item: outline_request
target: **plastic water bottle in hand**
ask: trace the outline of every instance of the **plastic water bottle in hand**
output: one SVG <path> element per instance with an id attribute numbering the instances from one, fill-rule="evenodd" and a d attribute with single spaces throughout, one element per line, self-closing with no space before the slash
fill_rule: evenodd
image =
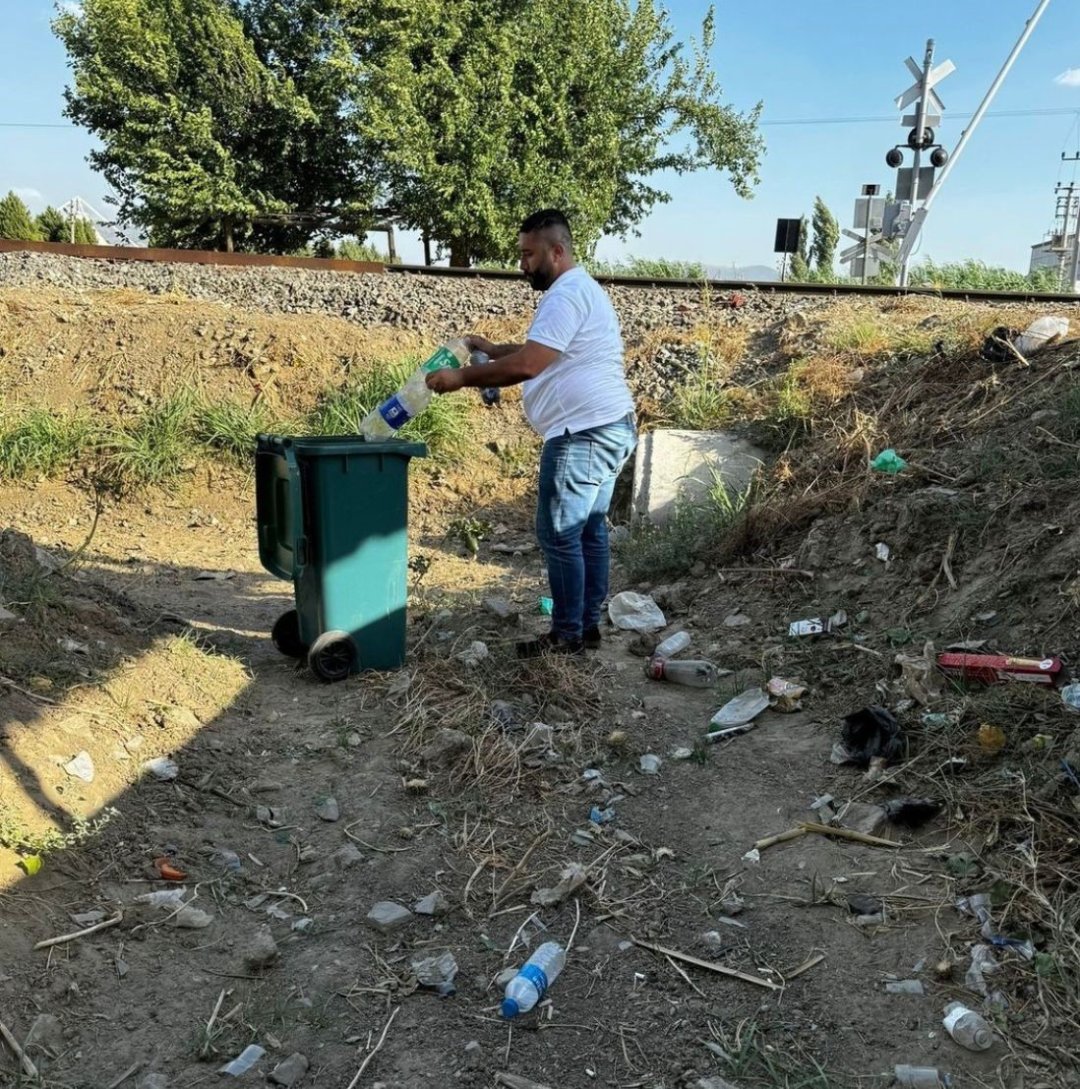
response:
<path id="1" fill-rule="evenodd" d="M 510 1019 L 534 1009 L 565 966 L 566 956 L 565 950 L 556 943 L 548 942 L 539 946 L 528 959 L 514 978 L 508 982 L 500 1011 L 504 1018 Z"/>
<path id="2" fill-rule="evenodd" d="M 407 423 L 426 409 L 434 395 L 426 384 L 427 375 L 437 370 L 449 368 L 457 369 L 465 364 L 469 356 L 469 350 L 464 339 L 454 339 L 441 346 L 427 361 L 412 374 L 402 388 L 366 416 L 360 427 L 360 433 L 367 441 L 377 441 L 391 438 Z"/>

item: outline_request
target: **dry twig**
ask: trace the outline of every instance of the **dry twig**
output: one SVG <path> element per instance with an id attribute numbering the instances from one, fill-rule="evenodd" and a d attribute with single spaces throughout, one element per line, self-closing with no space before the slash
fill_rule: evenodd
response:
<path id="1" fill-rule="evenodd" d="M 81 930 L 38 942 L 32 947 L 35 951 L 67 943 L 117 925 L 123 921 L 123 913 L 119 912 L 116 916 Z"/>
<path id="2" fill-rule="evenodd" d="M 782 986 L 773 982 L 714 962 L 706 961 L 690 955 L 665 947 L 646 942 L 631 936 L 631 941 L 636 945 L 662 956 L 675 959 L 713 972 L 743 981 L 768 990 L 781 990 Z"/>

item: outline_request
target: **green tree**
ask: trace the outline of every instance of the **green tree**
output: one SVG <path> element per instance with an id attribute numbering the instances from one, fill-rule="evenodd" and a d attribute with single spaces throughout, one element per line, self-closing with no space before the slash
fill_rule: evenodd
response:
<path id="1" fill-rule="evenodd" d="M 95 134 L 102 145 L 88 157 L 117 193 L 120 219 L 146 229 L 152 243 L 172 245 L 220 245 L 229 250 L 248 233 L 257 215 L 290 212 L 290 204 L 274 191 L 274 174 L 290 133 L 316 119 L 287 74 L 263 64 L 237 15 L 220 0 L 85 0 L 80 8 L 61 12 L 53 27 L 67 48 L 74 81 L 66 92 L 66 115 Z"/>
<path id="2" fill-rule="evenodd" d="M 835 217 L 819 195 L 815 199 L 813 211 L 813 243 L 811 249 L 815 272 L 820 279 L 827 281 L 834 277 L 834 260 L 840 237 L 840 229 Z"/>
<path id="3" fill-rule="evenodd" d="M 800 219 L 800 223 L 798 243 L 798 250 L 792 257 L 790 278 L 797 282 L 808 282 L 811 276 L 810 261 L 810 225 L 807 217 L 803 215 Z"/>
<path id="4" fill-rule="evenodd" d="M 74 240 L 71 220 L 53 206 L 49 206 L 35 218 L 40 237 L 46 242 L 69 243 L 73 241 L 77 244 L 93 245 L 99 243 L 93 223 L 83 217 L 76 218 L 74 225 Z"/>
<path id="5" fill-rule="evenodd" d="M 24 241 L 38 241 L 42 237 L 28 207 L 14 191 L 10 191 L 0 202 L 0 238 Z"/>
<path id="6" fill-rule="evenodd" d="M 462 0 L 450 5 L 438 0 L 375 0 L 355 5 L 348 31 L 358 66 L 357 100 L 361 133 L 374 150 L 387 203 L 405 226 L 417 229 L 448 250 L 453 265 L 510 258 L 519 221 L 536 207 L 557 205 L 567 212 L 586 256 L 602 231 L 624 236 L 670 194 L 650 183 L 661 170 L 681 174 L 708 167 L 726 171 L 738 193 L 750 196 L 762 148 L 756 125 L 759 107 L 744 116 L 725 103 L 707 57 L 715 39 L 712 10 L 704 20 L 701 40 L 689 53 L 674 37 L 666 14 L 650 0 Z"/>

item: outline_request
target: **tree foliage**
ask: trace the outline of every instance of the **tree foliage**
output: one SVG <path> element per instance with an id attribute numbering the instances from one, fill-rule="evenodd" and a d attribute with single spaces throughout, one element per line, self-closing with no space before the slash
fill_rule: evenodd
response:
<path id="1" fill-rule="evenodd" d="M 714 15 L 707 13 L 699 42 L 688 50 L 675 38 L 666 14 L 649 0 L 234 0 L 89 0 L 55 20 L 73 69 L 67 112 L 101 141 L 91 160 L 117 192 L 121 219 L 146 229 L 154 242 L 185 245 L 230 243 L 293 249 L 332 227 L 341 233 L 363 233 L 365 214 L 377 203 L 448 251 L 456 264 L 509 257 L 519 221 L 541 205 L 565 208 L 586 253 L 603 231 L 625 236 L 668 194 L 653 182 L 659 172 L 684 173 L 709 167 L 727 172 L 737 193 L 750 195 L 762 149 L 756 126 L 758 109 L 742 115 L 725 103 L 707 57 L 714 40 Z"/>
<path id="2" fill-rule="evenodd" d="M 813 211 L 813 241 L 811 249 L 815 272 L 823 279 L 828 279 L 834 276 L 834 262 L 836 251 L 840 238 L 840 229 L 836 219 L 822 198 L 818 195 L 815 199 Z"/>
<path id="3" fill-rule="evenodd" d="M 73 243 L 83 245 L 95 245 L 99 242 L 94 224 L 84 217 L 77 217 L 74 222 L 53 206 L 49 206 L 35 218 L 40 237 L 45 241 L 57 243 Z"/>
<path id="4" fill-rule="evenodd" d="M 219 243 L 228 250 L 259 214 L 290 211 L 290 205 L 277 182 L 278 158 L 290 134 L 315 118 L 288 75 L 262 63 L 239 18 L 220 0 L 85 0 L 80 9 L 65 9 L 53 23 L 68 52 L 74 80 L 66 93 L 68 116 L 97 135 L 102 145 L 88 156 L 116 192 L 120 219 L 145 229 L 152 243 L 195 246 Z"/>
<path id="5" fill-rule="evenodd" d="M 0 238 L 23 241 L 37 241 L 41 239 L 41 234 L 26 204 L 14 191 L 9 191 L 7 195 L 0 200 Z"/>

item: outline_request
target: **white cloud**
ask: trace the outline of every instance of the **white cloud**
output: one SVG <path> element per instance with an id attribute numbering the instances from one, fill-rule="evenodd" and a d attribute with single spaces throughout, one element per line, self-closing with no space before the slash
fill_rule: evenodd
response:
<path id="1" fill-rule="evenodd" d="M 43 194 L 35 188 L 31 187 L 15 187 L 12 191 L 33 209 L 35 205 L 43 207 L 47 203 Z"/>
<path id="2" fill-rule="evenodd" d="M 1080 67 L 1067 69 L 1056 77 L 1054 82 L 1060 86 L 1073 88 L 1080 87 Z"/>
<path id="3" fill-rule="evenodd" d="M 57 5 L 57 9 L 61 12 L 78 16 L 82 14 L 82 3 L 78 0 L 58 0 Z"/>

